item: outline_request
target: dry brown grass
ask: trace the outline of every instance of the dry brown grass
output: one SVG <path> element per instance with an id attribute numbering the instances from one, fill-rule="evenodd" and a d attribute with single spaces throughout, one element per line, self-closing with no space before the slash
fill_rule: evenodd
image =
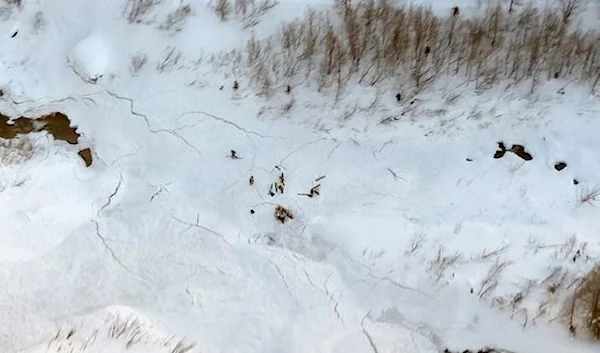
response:
<path id="1" fill-rule="evenodd" d="M 600 340 L 600 265 L 598 265 L 585 276 L 578 287 L 572 300 L 572 303 L 569 310 L 570 318 L 569 326 L 573 334 L 586 333 L 596 340 Z"/>
<path id="2" fill-rule="evenodd" d="M 279 3 L 277 0 L 217 0 L 213 7 L 213 9 L 219 18 L 223 21 L 229 20 L 229 19 L 234 17 L 242 22 L 244 28 L 248 28 L 256 26 L 260 21 L 260 20 L 265 14 Z"/>
<path id="3" fill-rule="evenodd" d="M 545 9 L 522 7 L 509 13 L 506 8 L 496 5 L 488 7 L 482 16 L 468 17 L 453 12 L 444 17 L 436 16 L 429 7 L 419 6 L 396 7 L 390 0 L 364 0 L 358 1 L 336 0 L 334 10 L 318 12 L 310 9 L 303 19 L 284 25 L 279 33 L 265 40 L 250 39 L 242 56 L 253 73 L 254 83 L 260 90 L 268 90 L 274 85 L 298 84 L 307 80 L 318 83 L 319 90 L 333 89 L 340 93 L 351 81 L 370 87 L 384 83 L 397 88 L 402 97 L 410 98 L 441 77 L 454 76 L 465 77 L 470 85 L 477 89 L 487 89 L 502 82 L 507 84 L 530 83 L 532 92 L 541 81 L 558 79 L 588 83 L 593 92 L 600 80 L 600 35 L 596 32 L 585 32 L 571 27 L 572 18 L 579 8 L 579 0 L 562 0 L 558 6 Z"/>

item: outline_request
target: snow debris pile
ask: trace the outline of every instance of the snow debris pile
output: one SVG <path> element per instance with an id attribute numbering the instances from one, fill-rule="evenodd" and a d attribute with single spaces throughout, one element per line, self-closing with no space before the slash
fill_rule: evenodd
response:
<path id="1" fill-rule="evenodd" d="M 110 42 L 107 38 L 100 33 L 94 33 L 77 43 L 73 48 L 68 56 L 68 60 L 74 72 L 82 78 L 85 82 L 95 83 L 100 79 L 112 73 L 112 59 L 115 55 Z"/>

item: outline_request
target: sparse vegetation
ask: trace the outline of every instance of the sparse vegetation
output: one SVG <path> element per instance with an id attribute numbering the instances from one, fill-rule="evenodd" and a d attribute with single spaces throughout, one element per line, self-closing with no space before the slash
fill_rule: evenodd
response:
<path id="1" fill-rule="evenodd" d="M 135 23 L 141 23 L 146 15 L 157 5 L 162 1 L 160 0 L 127 0 L 124 12 L 128 22 L 132 24 Z"/>
<path id="2" fill-rule="evenodd" d="M 0 165 L 16 164 L 24 162 L 32 158 L 36 151 L 36 149 L 29 137 L 25 136 L 19 136 L 12 139 L 4 139 L 0 138 Z"/>
<path id="3" fill-rule="evenodd" d="M 443 246 L 439 246 L 436 258 L 429 263 L 429 269 L 435 277 L 435 281 L 440 281 L 446 273 L 447 269 L 455 265 L 460 261 L 462 257 L 462 253 L 457 253 L 446 255 Z M 414 245 L 418 248 L 419 245 Z"/>
<path id="4" fill-rule="evenodd" d="M 22 6 L 23 0 L 4 0 L 6 4 L 10 5 L 11 6 L 15 6 L 20 8 Z"/>
<path id="5" fill-rule="evenodd" d="M 221 20 L 221 21 L 225 21 L 228 20 L 231 13 L 231 5 L 229 1 L 230 0 L 217 0 L 217 2 L 214 9 L 215 12 Z"/>
<path id="6" fill-rule="evenodd" d="M 139 319 L 134 315 L 123 316 L 116 314 L 110 314 L 105 322 L 105 326 L 96 328 L 90 333 L 90 330 L 59 329 L 47 344 L 45 352 L 52 353 L 64 352 L 79 353 L 95 351 L 94 346 L 105 344 L 105 340 L 114 341 L 125 350 L 134 349 L 140 349 L 144 352 L 151 348 L 152 351 L 168 353 L 187 353 L 191 352 L 195 345 L 173 336 L 163 336 L 156 332 L 146 323 Z M 110 347 L 118 348 L 115 345 Z"/>
<path id="7" fill-rule="evenodd" d="M 46 23 L 42 12 L 41 11 L 37 11 L 34 17 L 33 28 L 34 33 L 39 33 L 46 25 Z"/>
<path id="8" fill-rule="evenodd" d="M 157 62 L 157 71 L 162 72 L 168 71 L 172 69 L 179 64 L 179 62 L 182 56 L 181 52 L 176 50 L 175 46 L 170 46 L 165 49 L 165 54 L 162 59 Z"/>
<path id="9" fill-rule="evenodd" d="M 583 204 L 594 205 L 600 196 L 600 188 L 583 188 L 579 193 L 579 200 L 581 204 Z"/>
<path id="10" fill-rule="evenodd" d="M 586 333 L 596 340 L 600 340 L 600 266 L 596 265 L 582 280 L 576 291 L 568 310 L 570 315 L 569 326 L 570 330 L 574 334 Z"/>
<path id="11" fill-rule="evenodd" d="M 496 259 L 495 263 L 490 268 L 485 278 L 481 282 L 479 290 L 478 289 L 477 294 L 481 299 L 491 294 L 496 288 L 498 286 L 500 277 L 505 269 L 510 265 L 510 263 L 501 261 L 500 259 Z"/>
<path id="12" fill-rule="evenodd" d="M 457 10 L 444 17 L 436 16 L 430 8 L 422 6 L 397 7 L 389 0 L 364 0 L 355 2 L 336 1 L 335 10 L 327 12 L 309 11 L 302 20 L 285 24 L 279 33 L 265 40 L 250 39 L 242 54 L 253 79 L 253 84 L 261 93 L 271 86 L 305 82 L 309 78 L 318 85 L 319 92 L 331 88 L 338 96 L 350 82 L 366 86 L 374 86 L 384 83 L 393 87 L 401 101 L 409 101 L 438 79 L 445 76 L 463 76 L 469 85 L 477 89 L 487 89 L 501 83 L 514 85 L 527 82 L 533 91 L 541 81 L 557 79 L 571 80 L 589 84 L 593 90 L 600 79 L 600 34 L 593 31 L 584 32 L 571 27 L 571 20 L 579 5 L 578 0 L 563 0 L 561 6 L 545 9 L 524 6 L 508 14 L 501 4 L 491 5 L 482 16 L 465 18 Z"/>
<path id="13" fill-rule="evenodd" d="M 160 29 L 168 31 L 172 31 L 177 32 L 181 30 L 181 27 L 185 21 L 186 18 L 191 14 L 192 10 L 190 4 L 185 4 L 187 5 L 182 5 L 178 7 L 175 11 L 167 15 L 167 19 L 159 26 Z"/>
<path id="14" fill-rule="evenodd" d="M 147 62 L 148 59 L 146 54 L 141 52 L 136 54 L 131 57 L 130 71 L 134 76 L 137 75 L 142 68 Z"/>
<path id="15" fill-rule="evenodd" d="M 233 4 L 228 0 L 217 0 L 213 10 L 222 21 L 225 21 L 233 17 L 239 19 L 243 24 L 243 28 L 248 28 L 253 27 L 260 23 L 260 19 L 270 10 L 278 4 L 278 1 L 274 0 L 234 0 Z"/>

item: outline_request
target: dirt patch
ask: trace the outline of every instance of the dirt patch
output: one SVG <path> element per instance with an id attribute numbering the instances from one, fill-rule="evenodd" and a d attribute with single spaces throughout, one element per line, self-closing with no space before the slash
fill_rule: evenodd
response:
<path id="1" fill-rule="evenodd" d="M 86 165 L 86 167 L 88 167 L 92 164 L 93 160 L 92 158 L 91 149 L 89 148 L 85 148 L 87 149 L 80 150 L 78 153 L 78 154 L 84 161 Z"/>
<path id="2" fill-rule="evenodd" d="M 502 142 L 498 142 L 498 150 L 495 152 L 494 157 L 496 159 L 502 158 L 507 152 L 513 153 L 524 160 L 529 161 L 533 159 L 532 155 L 526 151 L 526 149 L 523 145 L 517 144 L 513 144 L 511 148 L 507 149 L 505 144 Z"/>
<path id="3" fill-rule="evenodd" d="M 527 161 L 533 160 L 533 156 L 524 149 L 526 148 L 522 145 L 516 144 L 511 147 L 511 152 L 512 152 L 521 158 Z"/>
<path id="4" fill-rule="evenodd" d="M 0 113 L 0 138 L 9 139 L 13 139 L 19 135 L 26 135 L 30 133 L 45 131 L 51 135 L 57 140 L 66 142 L 72 145 L 77 145 L 80 135 L 77 131 L 77 127 L 72 127 L 70 119 L 64 114 L 59 112 L 55 112 L 38 118 L 21 117 L 14 119 Z M 84 160 L 86 166 L 90 166 L 92 162 L 92 156 L 90 148 L 86 148 L 77 154 Z"/>

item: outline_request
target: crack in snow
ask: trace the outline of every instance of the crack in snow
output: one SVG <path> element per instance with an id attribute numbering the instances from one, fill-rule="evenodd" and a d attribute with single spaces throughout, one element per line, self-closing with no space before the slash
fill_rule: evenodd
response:
<path id="1" fill-rule="evenodd" d="M 96 220 L 92 220 L 95 226 L 95 234 L 100 240 L 103 245 L 109 252 L 114 261 L 129 273 L 133 275 L 134 275 L 133 271 L 132 271 L 124 264 L 122 262 L 116 255 L 112 248 L 109 246 L 105 238 L 100 234 L 99 225 L 97 221 Z"/>
<path id="2" fill-rule="evenodd" d="M 277 271 L 290 297 L 296 300 L 296 299 L 292 293 L 288 284 L 288 283 L 283 274 L 280 267 L 274 262 L 272 260 L 266 259 Z"/>
<path id="3" fill-rule="evenodd" d="M 177 119 L 185 115 L 194 114 L 199 114 L 233 127 L 238 130 L 244 132 L 245 134 L 249 134 L 257 136 L 263 138 L 283 138 L 279 136 L 266 135 L 253 131 L 243 127 L 236 123 L 226 119 L 204 111 L 189 111 L 181 114 L 177 117 Z"/>
<path id="4" fill-rule="evenodd" d="M 108 166 L 112 166 L 120 160 L 124 158 L 132 157 L 136 155 L 140 152 L 141 148 L 140 146 L 137 150 L 137 151 L 119 156 L 114 160 L 110 163 L 109 162 Z"/>
<path id="5" fill-rule="evenodd" d="M 333 274 L 333 272 L 331 272 L 323 283 L 323 287 L 325 292 L 330 300 L 334 302 L 333 310 L 336 315 L 336 316 L 341 323 L 343 327 L 345 327 L 345 323 L 341 316 L 341 315 L 338 309 L 339 305 L 339 300 L 341 297 L 342 293 L 340 293 L 338 298 L 337 300 L 329 290 L 327 286 L 327 284 Z M 305 270 L 305 272 L 307 276 L 308 279 L 308 275 Z M 312 285 L 312 280 L 311 283 Z"/>
<path id="6" fill-rule="evenodd" d="M 367 317 L 369 314 L 368 312 L 363 318 L 361 321 L 361 328 L 363 333 L 368 341 L 370 346 L 372 349 L 374 353 L 379 353 L 379 351 L 373 339 L 366 329 L 364 325 L 364 322 Z"/>
<path id="7" fill-rule="evenodd" d="M 164 191 L 165 191 L 168 193 L 170 193 L 169 189 L 166 187 L 172 183 L 173 182 L 170 182 L 163 185 L 158 185 L 158 186 L 150 184 L 149 185 L 149 186 L 154 187 L 158 187 L 158 190 L 150 197 L 149 202 L 151 202 L 159 195 Z"/>
<path id="8" fill-rule="evenodd" d="M 305 148 L 311 145 L 313 145 L 319 142 L 325 140 L 329 140 L 326 138 L 320 138 L 316 140 L 309 142 L 306 143 L 294 150 L 288 153 L 277 165 L 282 166 L 285 161 L 293 155 L 299 152 Z M 270 171 L 272 172 L 274 169 Z"/>
<path id="9" fill-rule="evenodd" d="M 337 144 L 328 152 L 327 159 L 329 161 L 333 154 L 335 150 L 341 146 L 344 142 L 340 142 Z"/>
<path id="10" fill-rule="evenodd" d="M 151 133 L 166 133 L 171 135 L 175 137 L 181 141 L 193 150 L 199 155 L 202 155 L 199 149 L 173 130 L 165 129 L 164 128 L 158 129 L 153 129 L 148 119 L 147 115 L 136 112 L 134 106 L 134 102 L 132 98 L 121 96 L 110 91 L 111 90 L 106 90 L 106 93 L 112 97 L 121 100 L 128 101 L 130 109 L 130 114 L 140 117 L 143 119 L 148 128 Z"/>
<path id="11" fill-rule="evenodd" d="M 192 228 L 196 228 L 201 229 L 210 233 L 218 237 L 225 243 L 230 247 L 233 247 L 232 244 L 227 241 L 223 234 L 217 232 L 209 228 L 204 226 L 199 223 L 199 219 L 200 213 L 197 214 L 196 222 L 195 224 L 191 223 L 181 220 L 174 216 L 172 218 L 176 221 L 180 223 L 188 226 L 182 233 L 186 232 L 187 231 Z"/>
<path id="12" fill-rule="evenodd" d="M 100 212 L 111 205 L 113 198 L 116 196 L 120 189 L 122 185 L 123 181 L 122 175 L 120 173 L 119 181 L 114 191 L 109 196 L 107 201 L 97 212 L 97 216 L 99 216 Z"/>

